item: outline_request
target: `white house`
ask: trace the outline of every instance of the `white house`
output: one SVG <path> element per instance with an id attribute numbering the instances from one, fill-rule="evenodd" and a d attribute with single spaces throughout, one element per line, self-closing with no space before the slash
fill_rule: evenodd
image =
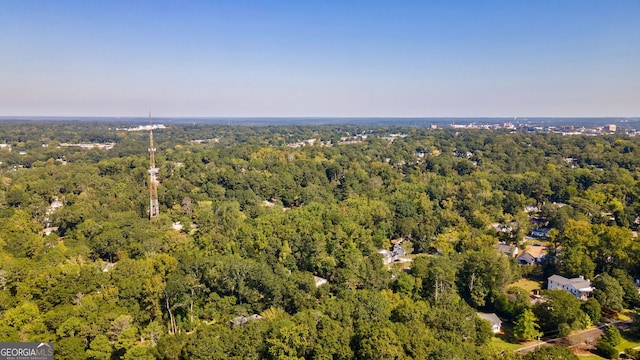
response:
<path id="1" fill-rule="evenodd" d="M 499 333 L 501 330 L 501 324 L 502 322 L 495 313 L 477 313 L 478 316 L 484 320 L 488 321 L 491 325 L 493 334 L 494 333 Z"/>
<path id="2" fill-rule="evenodd" d="M 576 278 L 568 279 L 559 275 L 554 275 L 548 278 L 548 284 L 547 286 L 548 290 L 563 290 L 567 291 L 571 293 L 579 299 L 583 301 L 587 300 L 588 296 L 594 289 L 591 285 L 590 280 L 586 279 L 582 276 Z"/>
<path id="3" fill-rule="evenodd" d="M 328 280 L 324 278 L 317 276 L 313 276 L 316 289 L 317 288 L 325 284 L 328 284 Z"/>

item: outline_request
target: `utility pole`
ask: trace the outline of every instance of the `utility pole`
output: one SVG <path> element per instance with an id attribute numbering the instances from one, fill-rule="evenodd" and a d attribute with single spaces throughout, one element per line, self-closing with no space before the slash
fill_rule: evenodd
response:
<path id="1" fill-rule="evenodd" d="M 151 115 L 149 112 L 150 136 L 150 146 L 149 150 L 150 156 L 150 166 L 148 170 L 150 177 L 149 187 L 150 189 L 150 203 L 149 214 L 150 220 L 158 216 L 159 214 L 159 206 L 157 188 L 158 181 L 157 179 L 158 169 L 155 165 L 155 152 L 156 150 L 153 143 L 153 136 Z"/>

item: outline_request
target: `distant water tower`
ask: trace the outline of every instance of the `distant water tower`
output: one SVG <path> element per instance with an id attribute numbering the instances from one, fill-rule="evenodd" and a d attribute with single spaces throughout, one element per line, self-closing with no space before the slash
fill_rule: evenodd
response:
<path id="1" fill-rule="evenodd" d="M 155 152 L 156 150 L 153 143 L 153 128 L 151 120 L 151 114 L 149 114 L 150 134 L 150 145 L 149 149 L 150 157 L 150 166 L 148 170 L 150 177 L 149 187 L 150 189 L 150 201 L 149 216 L 151 220 L 159 215 L 159 205 L 157 189 L 158 181 L 157 179 L 158 169 L 155 165 Z"/>

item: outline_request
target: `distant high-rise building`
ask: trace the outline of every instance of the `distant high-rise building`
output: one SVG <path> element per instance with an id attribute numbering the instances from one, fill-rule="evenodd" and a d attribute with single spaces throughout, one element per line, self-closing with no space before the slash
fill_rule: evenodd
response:
<path id="1" fill-rule="evenodd" d="M 149 114 L 150 128 L 150 146 L 149 150 L 150 156 L 150 166 L 148 170 L 150 177 L 149 185 L 150 191 L 150 201 L 149 216 L 151 220 L 159 215 L 159 205 L 157 189 L 158 180 L 157 179 L 158 169 L 155 165 L 155 152 L 156 150 L 153 143 L 153 126 L 151 126 L 151 114 Z"/>
<path id="2" fill-rule="evenodd" d="M 616 132 L 617 126 L 614 124 L 604 125 L 604 130 L 610 132 Z"/>

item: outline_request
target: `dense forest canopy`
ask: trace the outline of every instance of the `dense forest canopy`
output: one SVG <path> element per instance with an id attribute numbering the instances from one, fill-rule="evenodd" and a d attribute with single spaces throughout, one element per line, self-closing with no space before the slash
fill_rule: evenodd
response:
<path id="1" fill-rule="evenodd" d="M 243 127 L 184 124 L 154 130 L 159 186 L 160 217 L 149 221 L 148 131 L 125 131 L 119 123 L 0 123 L 0 207 L 0 341 L 55 341 L 58 356 L 71 359 L 286 358 L 325 359 L 421 358 L 456 359 L 519 358 L 516 354 L 492 346 L 490 325 L 476 316 L 476 312 L 495 312 L 530 336 L 539 330 L 548 334 L 585 327 L 599 320 L 601 311 L 634 308 L 640 301 L 632 279 L 640 278 L 640 247 L 634 235 L 640 214 L 639 139 L 622 135 L 578 136 L 499 130 L 473 130 L 351 126 L 279 126 Z M 531 304 L 520 289 L 506 286 L 532 272 L 541 277 L 553 275 L 598 277 L 594 298 L 582 304 L 552 290 L 548 301 L 564 309 L 562 313 Z M 549 229 L 549 257 L 535 269 L 523 268 L 494 249 L 499 242 L 524 247 L 523 239 L 536 227 L 525 208 L 533 208 Z M 399 246 L 411 264 L 386 264 L 385 253 Z"/>

